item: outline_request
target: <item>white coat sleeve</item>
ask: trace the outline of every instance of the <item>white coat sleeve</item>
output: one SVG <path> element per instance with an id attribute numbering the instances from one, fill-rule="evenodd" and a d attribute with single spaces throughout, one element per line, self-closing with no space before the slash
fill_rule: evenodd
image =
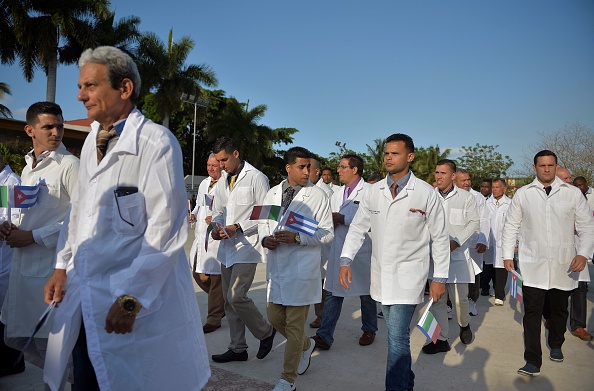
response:
<path id="1" fill-rule="evenodd" d="M 501 244 L 502 252 L 502 260 L 512 260 L 514 257 L 516 242 L 523 216 L 521 202 L 524 194 L 521 188 L 519 189 L 513 198 L 507 213 L 502 232 Z"/>
<path id="2" fill-rule="evenodd" d="M 489 238 L 491 226 L 490 221 L 490 214 L 489 209 L 486 204 L 481 208 L 479 209 L 480 217 L 480 223 L 479 236 L 477 242 L 479 244 L 483 244 L 489 247 Z"/>
<path id="3" fill-rule="evenodd" d="M 365 239 L 365 236 L 369 231 L 371 227 L 371 214 L 369 210 L 369 201 L 368 197 L 371 192 L 367 192 L 363 197 L 353 219 L 350 224 L 341 253 L 340 258 L 347 258 L 351 260 L 354 260 Z"/>
<path id="4" fill-rule="evenodd" d="M 329 200 L 325 193 L 321 189 L 311 187 L 312 195 L 314 196 L 319 200 L 318 204 L 318 208 L 313 214 L 314 218 L 318 221 L 318 226 L 313 236 L 305 235 L 300 235 L 301 243 L 300 245 L 311 246 L 317 246 L 323 244 L 330 244 L 334 237 L 334 233 L 332 215 Z"/>
<path id="5" fill-rule="evenodd" d="M 450 255 L 449 235 L 448 235 L 445 211 L 441 202 L 436 192 L 431 192 L 427 200 L 426 217 L 427 227 L 429 231 L 431 239 L 431 260 L 434 266 L 433 277 L 447 279 L 449 275 Z"/>
<path id="6" fill-rule="evenodd" d="M 575 228 L 579 238 L 579 244 L 577 250 L 577 254 L 586 257 L 587 259 L 591 259 L 594 253 L 594 217 L 585 197 L 580 194 L 576 203 L 575 214 Z"/>
<path id="7" fill-rule="evenodd" d="M 475 232 L 479 231 L 479 223 L 480 219 L 477 206 L 476 201 L 473 196 L 469 196 L 466 200 L 464 209 L 466 213 L 466 224 L 464 228 L 459 232 L 457 236 L 452 238 L 454 240 L 458 242 L 460 246 L 464 245 L 468 240 Z"/>
<path id="8" fill-rule="evenodd" d="M 270 188 L 268 178 L 264 174 L 260 173 L 254 176 L 252 184 L 254 192 L 254 206 L 263 205 L 268 192 Z M 243 230 L 244 235 L 250 235 L 258 230 L 258 220 L 249 220 L 249 216 L 251 215 L 251 210 L 247 215 L 247 219 L 243 221 L 238 222 Z"/>

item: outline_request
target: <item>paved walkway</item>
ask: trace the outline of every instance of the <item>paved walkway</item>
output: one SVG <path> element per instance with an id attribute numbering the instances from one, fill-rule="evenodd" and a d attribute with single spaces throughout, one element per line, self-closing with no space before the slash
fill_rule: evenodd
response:
<path id="1" fill-rule="evenodd" d="M 520 390 L 524 391 L 575 390 L 592 390 L 592 378 L 589 374 L 594 360 L 594 344 L 582 341 L 568 333 L 563 348 L 565 360 L 562 364 L 549 361 L 544 332 L 542 337 L 543 351 L 543 364 L 540 377 L 528 378 L 517 375 L 515 371 L 524 364 L 521 315 L 514 299 L 506 300 L 504 307 L 494 307 L 493 297 L 480 297 L 477 306 L 480 315 L 471 318 L 470 325 L 476 337 L 471 345 L 463 345 L 457 335 L 459 331 L 454 320 L 450 320 L 450 342 L 453 348 L 450 352 L 429 356 L 421 353 L 421 348 L 426 342 L 425 337 L 416 328 L 411 331 L 411 345 L 413 357 L 413 369 L 416 375 L 415 390 L 496 391 Z M 379 329 L 375 342 L 364 348 L 358 345 L 361 324 L 358 298 L 345 299 L 342 315 L 335 333 L 335 343 L 329 351 L 314 351 L 309 371 L 297 379 L 296 387 L 300 391 L 319 390 L 324 391 L 343 390 L 383 390 L 387 350 L 387 336 L 384 320 L 378 320 Z M 255 358 L 259 342 L 248 331 L 249 358 L 248 362 L 236 362 L 221 364 L 211 362 L 213 376 L 204 390 L 249 391 L 271 390 L 281 374 L 285 339 L 278 334 L 272 352 L 263 361 Z M 29 364 L 23 374 L 0 378 L 0 391 L 44 391 L 41 370 Z M 229 340 L 228 323 L 224 318 L 222 328 L 205 336 L 209 355 L 226 352 Z M 265 313 L 266 284 L 265 279 L 265 265 L 259 265 L 250 294 L 261 311 Z M 594 291 L 588 293 L 588 330 L 594 332 Z M 202 319 L 206 317 L 206 294 L 196 287 L 196 295 L 201 311 Z M 413 323 L 417 321 L 422 308 L 417 308 Z M 590 274 L 594 279 L 594 266 L 590 264 Z M 312 307 L 308 323 L 315 318 Z M 308 328 L 307 332 L 313 335 L 316 331 Z"/>

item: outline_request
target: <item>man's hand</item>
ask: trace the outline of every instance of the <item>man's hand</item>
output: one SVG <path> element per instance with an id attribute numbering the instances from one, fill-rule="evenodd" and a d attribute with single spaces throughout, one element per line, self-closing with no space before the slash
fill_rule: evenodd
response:
<path id="1" fill-rule="evenodd" d="M 220 230 L 214 229 L 211 232 L 211 237 L 215 240 L 220 240 L 224 239 L 220 236 Z"/>
<path id="2" fill-rule="evenodd" d="M 295 244 L 296 242 L 295 241 L 296 233 L 290 231 L 284 230 L 282 231 L 277 231 L 274 236 L 277 242 L 282 243 L 291 244 Z"/>
<path id="3" fill-rule="evenodd" d="M 513 260 L 505 259 L 504 262 L 504 268 L 509 272 L 515 270 L 514 265 L 514 264 Z"/>
<path id="4" fill-rule="evenodd" d="M 452 252 L 461 246 L 454 240 L 450 240 L 450 252 Z"/>
<path id="5" fill-rule="evenodd" d="M 446 290 L 446 284 L 434 281 L 432 281 L 430 285 L 430 293 L 429 295 L 431 299 L 433 299 L 434 303 L 438 301 L 445 292 Z"/>
<path id="6" fill-rule="evenodd" d="M 212 221 L 212 216 L 206 216 L 204 220 L 207 225 L 209 225 Z"/>
<path id="7" fill-rule="evenodd" d="M 578 255 L 577 254 L 571 262 L 569 267 L 571 271 L 576 272 L 580 272 L 584 270 L 586 266 L 587 262 L 587 260 L 584 256 Z"/>
<path id="8" fill-rule="evenodd" d="M 341 214 L 337 212 L 333 212 L 332 214 L 333 224 L 335 227 L 341 224 L 345 225 L 344 224 L 344 215 Z"/>
<path id="9" fill-rule="evenodd" d="M 279 242 L 275 239 L 275 237 L 271 235 L 272 236 L 268 236 L 263 239 L 262 244 L 264 247 L 270 250 L 275 250 L 278 246 Z"/>
<path id="10" fill-rule="evenodd" d="M 44 288 L 44 300 L 46 304 L 50 304 L 53 300 L 57 303 L 62 301 L 66 293 L 65 289 L 67 280 L 66 269 L 56 269 L 46 284 Z"/>
<path id="11" fill-rule="evenodd" d="M 488 247 L 484 244 L 479 243 L 479 244 L 476 245 L 476 249 L 475 247 L 477 253 L 481 254 L 485 252 L 487 248 Z"/>
<path id="12" fill-rule="evenodd" d="M 35 244 L 35 241 L 33 236 L 32 231 L 25 230 L 21 230 L 14 226 L 13 226 L 5 240 L 8 245 L 13 248 L 21 248 L 26 247 L 30 245 Z"/>
<path id="13" fill-rule="evenodd" d="M 110 308 L 106 318 L 105 329 L 108 334 L 114 332 L 117 334 L 121 334 L 132 333 L 136 317 L 136 315 L 129 315 L 121 311 L 119 304 L 118 304 L 117 299 Z"/>
<path id="14" fill-rule="evenodd" d="M 339 270 L 339 279 L 341 284 L 345 289 L 349 290 L 349 286 L 352 282 L 352 272 L 351 267 L 347 266 L 341 266 Z"/>
<path id="15" fill-rule="evenodd" d="M 194 214 L 190 213 L 189 216 L 189 223 L 194 223 L 196 220 L 196 216 L 195 218 Z"/>
<path id="16" fill-rule="evenodd" d="M 221 228 L 219 231 L 219 235 L 221 239 L 226 239 L 234 237 L 236 233 L 236 229 L 234 225 L 232 224 Z"/>
<path id="17" fill-rule="evenodd" d="M 7 236 L 11 233 L 10 232 L 13 228 L 16 229 L 17 227 L 13 224 L 9 223 L 8 221 L 4 221 L 0 226 L 0 240 L 6 240 Z"/>

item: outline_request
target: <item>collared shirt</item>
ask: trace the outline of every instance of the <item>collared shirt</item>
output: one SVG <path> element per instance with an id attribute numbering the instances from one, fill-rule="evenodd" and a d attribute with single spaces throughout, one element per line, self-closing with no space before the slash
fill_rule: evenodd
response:
<path id="1" fill-rule="evenodd" d="M 228 173 L 227 177 L 228 187 L 230 184 L 233 176 L 235 176 L 237 180 L 237 178 L 241 172 L 245 165 L 245 162 L 242 160 L 239 167 L 235 173 Z"/>
<path id="2" fill-rule="evenodd" d="M 122 133 L 125 126 L 126 118 L 117 121 L 109 127 L 109 129 L 113 128 L 116 132 L 116 135 L 108 141 L 106 150 L 105 154 L 106 156 L 108 152 L 114 148 Z M 100 126 L 99 131 L 103 128 L 101 127 Z"/>
<path id="3" fill-rule="evenodd" d="M 34 151 L 34 149 L 27 153 L 27 155 L 33 160 L 32 167 L 33 168 L 34 168 L 42 161 L 51 154 L 52 151 L 46 150 L 39 154 L 39 156 L 35 156 Z"/>
<path id="4" fill-rule="evenodd" d="M 362 178 L 360 177 L 350 185 L 345 185 L 344 193 L 343 198 L 343 205 L 346 200 L 347 200 L 349 196 L 352 192 L 357 186 L 361 180 Z"/>
<path id="5" fill-rule="evenodd" d="M 438 190 L 440 195 L 444 198 L 446 198 L 448 194 L 449 194 L 453 191 L 454 187 L 453 183 L 452 185 L 447 191 L 443 192 L 439 189 Z"/>
<path id="6" fill-rule="evenodd" d="M 295 191 L 293 198 L 294 197 L 298 194 L 298 192 L 304 187 L 298 184 L 291 186 L 289 185 L 288 180 L 286 181 L 284 181 L 282 185 L 282 193 L 284 194 L 286 190 L 290 187 L 292 187 Z"/>
<path id="7" fill-rule="evenodd" d="M 396 195 L 405 187 L 409 180 L 411 175 L 411 171 L 409 170 L 406 175 L 399 179 L 396 183 L 397 184 Z M 391 188 L 394 183 L 394 181 L 388 174 L 387 177 L 387 184 L 388 188 Z"/>

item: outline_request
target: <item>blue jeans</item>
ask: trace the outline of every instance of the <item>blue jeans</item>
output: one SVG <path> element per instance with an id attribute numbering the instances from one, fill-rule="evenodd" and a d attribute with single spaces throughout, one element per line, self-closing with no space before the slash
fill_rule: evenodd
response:
<path id="1" fill-rule="evenodd" d="M 316 333 L 319 336 L 328 344 L 332 345 L 334 340 L 333 336 L 338 320 L 340 316 L 344 297 L 337 296 L 333 296 L 331 292 L 327 292 L 326 298 L 324 302 L 324 308 L 321 326 Z M 362 331 L 377 332 L 377 314 L 376 301 L 372 299 L 370 295 L 360 295 L 362 318 Z"/>
<path id="2" fill-rule="evenodd" d="M 412 363 L 410 348 L 410 324 L 416 308 L 415 304 L 396 304 L 394 305 L 382 305 L 383 314 L 387 325 L 388 335 L 388 353 L 385 385 L 387 391 L 406 391 L 414 388 L 414 374 L 411 367 Z"/>

